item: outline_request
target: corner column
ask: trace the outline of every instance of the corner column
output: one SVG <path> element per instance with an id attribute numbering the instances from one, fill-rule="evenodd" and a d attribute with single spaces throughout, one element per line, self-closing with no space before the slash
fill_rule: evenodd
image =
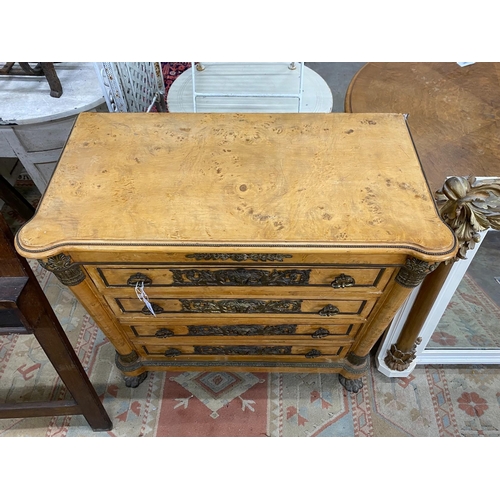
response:
<path id="1" fill-rule="evenodd" d="M 121 332 L 121 327 L 100 296 L 95 290 L 82 266 L 73 262 L 70 256 L 63 253 L 44 259 L 37 260 L 43 268 L 53 273 L 63 285 L 67 286 L 89 313 L 96 323 L 113 345 L 119 356 L 125 359 L 132 357 L 139 358 L 131 344 Z"/>
<path id="2" fill-rule="evenodd" d="M 359 359 L 367 356 L 375 343 L 380 337 L 389 325 L 398 310 L 414 288 L 421 284 L 424 279 L 427 275 L 435 270 L 439 264 L 426 262 L 410 256 L 406 261 L 405 265 L 401 268 L 396 277 L 392 288 L 383 301 L 379 306 L 379 311 L 365 327 L 366 334 L 361 337 L 359 341 L 355 343 L 347 359 L 354 364 Z M 412 331 L 399 337 L 397 348 L 402 348 L 406 350 L 408 345 L 414 346 L 416 339 L 415 331 Z"/>

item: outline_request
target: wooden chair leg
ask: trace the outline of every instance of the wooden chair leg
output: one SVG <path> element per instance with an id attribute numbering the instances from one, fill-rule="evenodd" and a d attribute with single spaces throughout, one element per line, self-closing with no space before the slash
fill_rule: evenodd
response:
<path id="1" fill-rule="evenodd" d="M 72 396 L 74 401 L 60 401 L 30 402 L 0 405 L 0 418 L 29 417 L 55 415 L 83 415 L 93 431 L 103 431 L 112 429 L 112 423 L 53 310 L 51 305 L 40 286 L 28 262 L 15 251 L 13 244 L 13 235 L 0 213 L 0 276 L 5 278 L 24 277 L 22 290 L 17 290 L 21 285 L 11 279 L 6 281 L 18 287 L 1 303 L 10 308 L 17 307 L 24 326 L 23 333 L 34 335 L 58 374 Z M 15 299 L 8 298 L 15 295 Z"/>
<path id="2" fill-rule="evenodd" d="M 34 207 L 12 186 L 10 184 L 1 174 L 0 176 L 0 198 L 8 205 L 17 212 L 23 219 L 28 220 L 34 215 L 35 211 Z"/>
<path id="3" fill-rule="evenodd" d="M 34 334 L 53 366 L 75 401 L 79 410 L 76 414 L 82 414 L 94 431 L 112 430 L 112 424 L 97 394 L 59 322 L 51 309 L 41 320 L 35 329 Z"/>
<path id="4" fill-rule="evenodd" d="M 47 80 L 49 84 L 51 91 L 50 93 L 51 97 L 58 98 L 63 94 L 63 91 L 61 83 L 54 67 L 53 63 L 44 62 L 40 62 L 40 65 Z"/>

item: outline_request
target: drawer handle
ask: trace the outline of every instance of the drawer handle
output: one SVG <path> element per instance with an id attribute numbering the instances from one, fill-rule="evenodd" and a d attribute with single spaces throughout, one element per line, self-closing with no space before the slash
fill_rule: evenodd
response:
<path id="1" fill-rule="evenodd" d="M 337 307 L 330 304 L 321 309 L 318 313 L 321 316 L 329 316 L 327 317 L 333 316 L 340 313 L 340 311 Z"/>
<path id="2" fill-rule="evenodd" d="M 136 285 L 141 283 L 145 286 L 148 286 L 152 284 L 152 279 L 145 275 L 141 273 L 137 273 L 130 276 L 127 281 L 127 285 L 135 287 Z"/>
<path id="3" fill-rule="evenodd" d="M 306 359 L 307 358 L 314 358 L 322 355 L 321 351 L 315 349 L 313 349 L 309 351 L 305 354 Z"/>
<path id="4" fill-rule="evenodd" d="M 326 337 L 330 335 L 330 333 L 327 329 L 321 328 L 320 328 L 314 332 L 311 336 L 312 338 L 316 338 L 317 339 Z"/>
<path id="5" fill-rule="evenodd" d="M 175 357 L 180 355 L 183 353 L 179 350 L 174 348 L 169 348 L 171 349 L 166 350 L 164 354 L 167 357 Z"/>
<path id="6" fill-rule="evenodd" d="M 155 336 L 161 338 L 169 337 L 174 336 L 174 332 L 172 330 L 164 328 L 161 328 L 155 332 Z"/>
<path id="7" fill-rule="evenodd" d="M 160 306 L 156 304 L 152 303 L 151 304 L 151 305 L 155 314 L 158 314 L 164 312 L 164 309 Z M 147 315 L 152 315 L 151 311 L 149 310 L 147 306 L 144 306 L 141 311 L 142 314 Z"/>
<path id="8" fill-rule="evenodd" d="M 342 273 L 338 276 L 332 281 L 331 286 L 334 288 L 341 288 L 350 287 L 355 285 L 355 281 L 353 277 L 349 276 Z"/>

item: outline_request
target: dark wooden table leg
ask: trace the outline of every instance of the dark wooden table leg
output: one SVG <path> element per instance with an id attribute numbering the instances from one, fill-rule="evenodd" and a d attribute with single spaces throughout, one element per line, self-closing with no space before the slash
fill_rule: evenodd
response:
<path id="1" fill-rule="evenodd" d="M 0 276 L 5 278 L 28 277 L 21 292 L 16 288 L 17 282 L 11 283 L 11 292 L 20 292 L 16 296 L 15 303 L 4 298 L 3 302 L 5 307 L 17 307 L 25 327 L 23 332 L 34 335 L 73 398 L 73 401 L 58 401 L 34 402 L 0 405 L 0 418 L 29 417 L 48 415 L 83 415 L 93 431 L 103 431 L 112 429 L 112 423 L 64 331 L 37 280 L 28 262 L 15 251 L 12 233 L 0 213 Z"/>
<path id="2" fill-rule="evenodd" d="M 17 212 L 23 219 L 28 220 L 34 215 L 35 211 L 34 207 L 0 174 L 0 198 L 8 205 Z"/>
<path id="3" fill-rule="evenodd" d="M 34 330 L 34 334 L 49 359 L 78 406 L 80 411 L 75 414 L 82 414 L 94 431 L 104 431 L 112 429 L 112 423 L 76 354 L 52 309 L 46 310 L 48 314 L 42 316 L 41 320 Z M 50 305 L 44 295 L 48 307 Z"/>

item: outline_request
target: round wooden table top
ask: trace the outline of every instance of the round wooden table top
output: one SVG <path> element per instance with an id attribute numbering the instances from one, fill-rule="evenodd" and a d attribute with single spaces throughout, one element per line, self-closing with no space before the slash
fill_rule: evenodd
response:
<path id="1" fill-rule="evenodd" d="M 446 63 L 369 63 L 362 67 L 352 80 L 346 94 L 345 111 L 354 113 L 383 112 L 392 112 L 408 114 L 408 123 L 422 166 L 432 190 L 436 191 L 442 186 L 447 176 L 500 176 L 500 63 L 476 63 L 461 68 L 456 62 Z"/>

